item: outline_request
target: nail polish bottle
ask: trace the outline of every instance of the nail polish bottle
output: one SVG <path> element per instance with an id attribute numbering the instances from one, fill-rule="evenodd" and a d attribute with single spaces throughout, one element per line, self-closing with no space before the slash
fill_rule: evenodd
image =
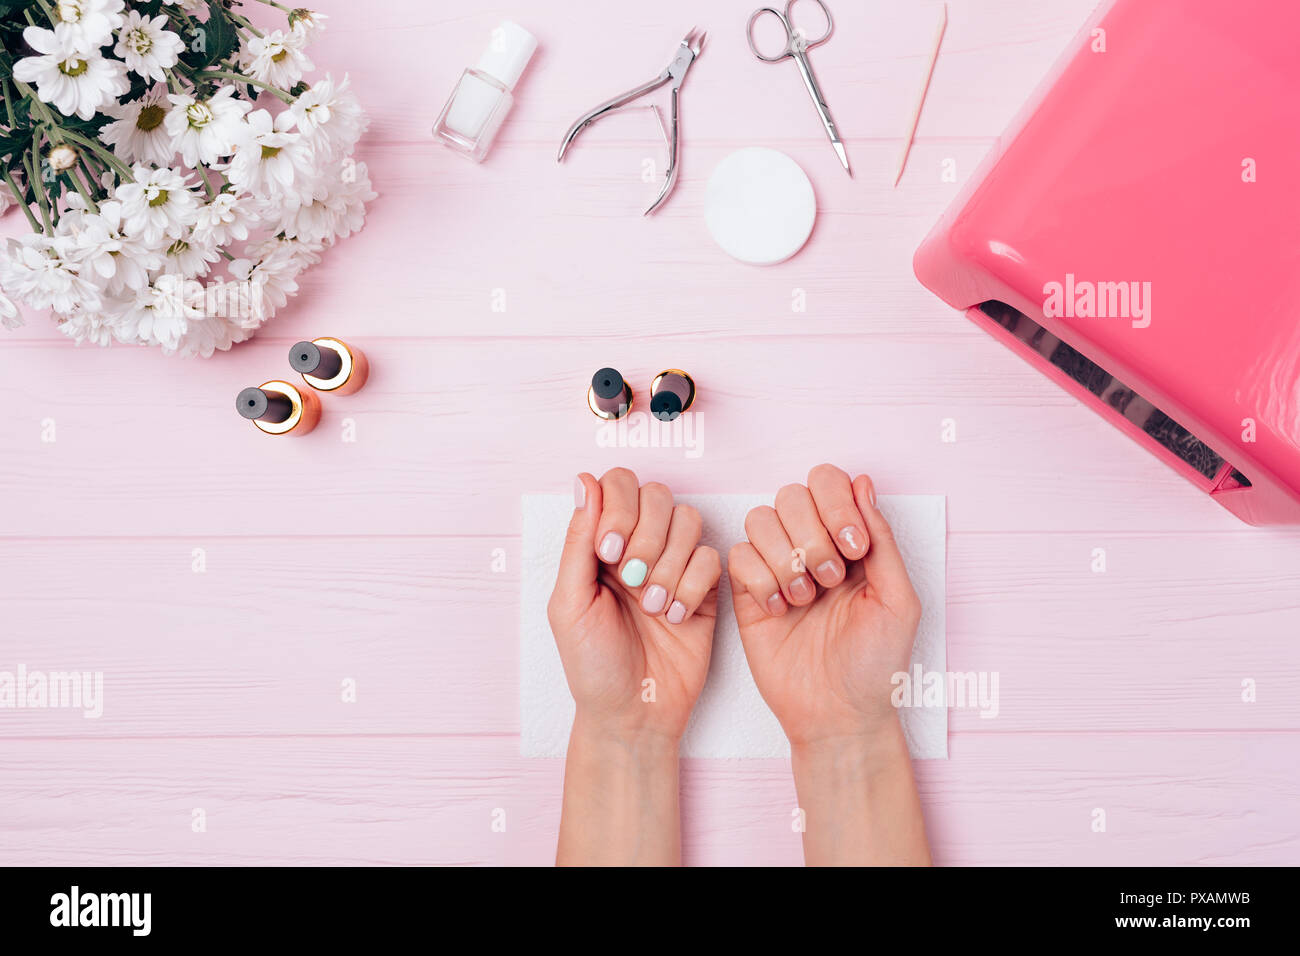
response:
<path id="1" fill-rule="evenodd" d="M 621 418 L 627 414 L 633 402 L 633 392 L 617 369 L 603 368 L 594 373 L 588 393 L 588 404 L 593 413 L 604 420 L 613 420 Z"/>
<path id="2" fill-rule="evenodd" d="M 695 386 L 693 380 L 686 372 L 676 369 L 662 371 L 652 382 L 650 411 L 653 416 L 662 421 L 673 421 L 690 408 L 695 399 Z"/>
<path id="3" fill-rule="evenodd" d="M 537 39 L 514 22 L 506 21 L 493 31 L 493 38 L 476 66 L 465 71 L 443 110 L 433 131 L 435 138 L 450 149 L 478 163 L 485 159 L 505 118 L 513 104 L 513 89 L 536 51 Z"/>
<path id="4" fill-rule="evenodd" d="M 369 370 L 368 360 L 362 352 L 339 339 L 324 337 L 309 341 L 302 341 L 295 344 L 289 352 L 289 361 L 292 368 L 301 374 L 305 382 L 314 389 L 339 395 L 347 395 L 358 391 L 367 381 Z"/>
<path id="5" fill-rule="evenodd" d="M 260 387 L 245 388 L 237 396 L 236 407 L 241 416 L 251 420 L 256 427 L 267 434 L 276 435 L 286 434 L 305 435 L 317 426 L 321 413 L 320 398 L 311 390 L 301 390 L 286 382 L 274 380 L 263 383 Z"/>

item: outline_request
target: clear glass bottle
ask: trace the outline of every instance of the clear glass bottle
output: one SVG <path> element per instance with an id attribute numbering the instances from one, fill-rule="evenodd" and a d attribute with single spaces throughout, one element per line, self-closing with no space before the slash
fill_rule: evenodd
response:
<path id="1" fill-rule="evenodd" d="M 537 46 L 537 39 L 517 24 L 507 21 L 494 30 L 492 40 L 477 65 L 465 71 L 439 117 L 433 131 L 435 138 L 449 149 L 476 162 L 482 162 L 487 156 L 503 123 L 513 104 L 513 89 L 535 53 Z"/>

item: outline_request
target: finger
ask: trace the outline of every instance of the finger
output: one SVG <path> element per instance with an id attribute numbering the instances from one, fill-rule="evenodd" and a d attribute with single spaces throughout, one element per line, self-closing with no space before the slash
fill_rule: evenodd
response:
<path id="1" fill-rule="evenodd" d="M 621 581 L 629 588 L 638 589 L 645 583 L 649 570 L 658 560 L 664 549 L 673 508 L 672 492 L 662 483 L 649 483 L 640 488 L 637 524 L 630 537 L 619 572 Z"/>
<path id="2" fill-rule="evenodd" d="M 595 537 L 595 552 L 601 561 L 607 564 L 617 564 L 623 555 L 629 537 L 636 526 L 639 509 L 639 489 L 635 474 L 626 468 L 615 468 L 605 473 L 600 480 L 603 498 L 603 507 Z"/>
<path id="3" fill-rule="evenodd" d="M 556 584 L 548 610 L 554 621 L 557 614 L 559 619 L 567 622 L 576 619 L 595 599 L 597 592 L 597 577 L 599 566 L 594 549 L 596 530 L 602 509 L 602 487 L 592 475 L 583 473 L 575 481 L 575 508 L 566 533 Z"/>
<path id="4" fill-rule="evenodd" d="M 870 539 L 870 549 L 864 562 L 868 580 L 881 594 L 887 605 L 902 604 L 917 599 L 891 527 L 878 507 L 873 483 L 867 475 L 861 475 L 854 479 L 853 486 L 856 503 L 867 522 Z"/>
<path id="5" fill-rule="evenodd" d="M 718 552 L 712 547 L 702 546 L 696 548 L 690 557 L 680 579 L 677 583 L 674 600 L 668 611 L 667 620 L 672 624 L 677 625 L 689 620 L 717 585 L 721 574 L 721 561 Z"/>
<path id="6" fill-rule="evenodd" d="M 806 570 L 801 552 L 796 552 L 776 510 L 770 507 L 762 506 L 750 511 L 746 517 L 745 528 L 747 536 L 780 584 L 785 599 L 790 605 L 801 606 L 811 603 L 816 595 L 816 587 Z"/>
<path id="7" fill-rule="evenodd" d="M 866 532 L 866 523 L 854 500 L 854 491 L 849 476 L 844 471 L 828 463 L 814 467 L 808 476 L 808 488 L 813 498 L 823 525 L 833 536 L 838 550 L 846 560 L 855 561 L 865 556 L 869 547 L 869 539 Z"/>
<path id="8" fill-rule="evenodd" d="M 745 541 L 732 546 L 728 559 L 728 567 L 732 588 L 733 604 L 738 621 L 743 623 L 753 621 L 765 616 L 778 617 L 784 614 L 788 608 L 776 578 L 767 564 L 752 543 Z"/>
<path id="9" fill-rule="evenodd" d="M 702 520 L 698 511 L 690 506 L 679 505 L 673 508 L 666 541 L 662 553 L 650 572 L 641 602 L 642 611 L 653 616 L 667 611 L 670 623 L 680 623 L 686 616 L 686 606 L 673 599 L 680 579 L 700 539 L 702 528 Z"/>
<path id="10" fill-rule="evenodd" d="M 776 511 L 796 551 L 801 554 L 803 564 L 809 569 L 817 582 L 826 588 L 834 587 L 844 579 L 845 567 L 822 521 L 809 489 L 803 485 L 791 484 L 779 489 L 775 501 Z"/>

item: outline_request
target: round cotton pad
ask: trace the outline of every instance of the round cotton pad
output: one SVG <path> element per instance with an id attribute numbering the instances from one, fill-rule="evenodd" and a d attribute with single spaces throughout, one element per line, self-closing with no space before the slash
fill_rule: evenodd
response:
<path id="1" fill-rule="evenodd" d="M 811 234 L 816 217 L 816 201 L 811 183 L 799 164 L 783 153 L 768 148 L 752 147 L 734 152 L 722 160 L 715 169 L 708 184 L 705 199 L 705 217 L 710 233 L 722 249 L 739 261 L 761 265 L 775 264 L 790 258 L 802 248 Z"/>

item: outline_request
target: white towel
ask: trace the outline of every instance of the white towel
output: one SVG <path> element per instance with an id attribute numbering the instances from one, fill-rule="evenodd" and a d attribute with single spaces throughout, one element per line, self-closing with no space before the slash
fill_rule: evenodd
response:
<path id="1" fill-rule="evenodd" d="M 724 561 L 710 673 L 691 718 L 681 748 L 682 757 L 777 758 L 789 756 L 789 744 L 779 724 L 759 694 L 749 670 L 731 604 L 725 561 L 730 546 L 743 538 L 744 516 L 755 506 L 772 503 L 772 497 L 744 495 L 686 495 L 677 500 L 698 508 L 704 520 L 703 543 L 717 548 Z M 565 532 L 573 507 L 571 495 L 527 495 L 522 498 L 523 516 L 521 615 L 521 751 L 524 756 L 551 757 L 564 755 L 575 710 L 545 610 L 556 576 Z M 913 670 L 919 664 L 927 675 L 946 672 L 945 600 L 946 500 L 943 496 L 881 496 L 880 506 L 892 526 L 923 608 L 912 659 Z M 913 758 L 947 758 L 947 710 L 934 707 L 902 707 L 900 719 Z"/>

